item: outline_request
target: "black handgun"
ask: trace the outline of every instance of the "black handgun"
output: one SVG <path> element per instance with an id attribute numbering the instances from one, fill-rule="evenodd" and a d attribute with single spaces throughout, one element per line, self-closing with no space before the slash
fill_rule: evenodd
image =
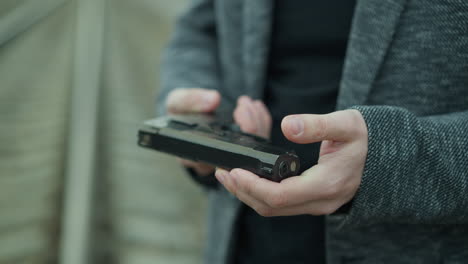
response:
<path id="1" fill-rule="evenodd" d="M 225 169 L 240 168 L 250 171 L 264 178 L 277 182 L 289 177 L 297 175 L 300 168 L 300 160 L 294 151 L 288 151 L 272 145 L 265 139 L 251 134 L 243 133 L 238 126 L 229 121 L 223 121 L 214 115 L 204 114 L 192 114 L 188 115 L 175 115 L 165 116 L 146 121 L 138 134 L 138 145 L 144 147 L 171 154 L 186 159 L 203 162 Z"/>

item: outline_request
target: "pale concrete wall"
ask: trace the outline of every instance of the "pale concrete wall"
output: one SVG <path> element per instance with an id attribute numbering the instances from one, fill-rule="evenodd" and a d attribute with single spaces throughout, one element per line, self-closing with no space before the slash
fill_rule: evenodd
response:
<path id="1" fill-rule="evenodd" d="M 136 131 L 141 121 L 154 116 L 154 98 L 158 85 L 158 67 L 161 51 L 168 38 L 175 16 L 185 4 L 186 0 L 107 0 L 104 14 L 105 28 L 99 107 L 96 181 L 96 195 L 92 202 L 97 218 L 91 237 L 96 264 L 105 259 L 120 263 L 199 263 L 203 241 L 204 195 L 186 176 L 172 158 L 136 147 Z M 0 2 L 0 210 L 0 263 L 52 263 L 56 260 L 60 225 L 65 163 L 67 152 L 70 95 L 73 88 L 73 73 L 76 39 L 76 1 L 56 0 L 44 0 L 39 3 L 52 6 L 59 2 L 66 2 L 45 16 L 36 18 L 38 0 L 6 0 Z M 4 18 L 19 11 L 20 17 L 16 21 L 35 19 L 11 37 L 7 34 L 11 25 Z"/>
<path id="2" fill-rule="evenodd" d="M 67 4 L 56 9 L 54 1 L 44 1 L 43 11 L 30 1 L 20 1 L 8 0 L 0 2 L 0 263 L 49 263 L 55 258 L 57 251 L 56 243 L 59 221 L 68 109 L 69 88 L 71 83 L 71 69 L 74 27 L 74 16 L 72 4 Z"/>
<path id="3" fill-rule="evenodd" d="M 186 1 L 110 0 L 108 18 L 103 79 L 103 114 L 106 118 L 101 129 L 102 133 L 110 136 L 103 138 L 102 150 L 103 154 L 103 170 L 110 193 L 110 214 L 114 220 L 116 254 L 121 263 L 178 263 L 182 264 L 199 263 L 201 248 L 203 241 L 203 219 L 205 211 L 202 192 L 187 177 L 173 158 L 136 147 L 136 130 L 142 120 L 154 117 L 154 96 L 159 82 L 158 73 L 161 52 L 166 43 L 171 31 L 171 23 Z"/>

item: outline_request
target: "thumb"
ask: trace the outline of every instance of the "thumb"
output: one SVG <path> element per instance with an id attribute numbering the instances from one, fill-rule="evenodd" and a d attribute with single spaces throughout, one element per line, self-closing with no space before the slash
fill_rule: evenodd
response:
<path id="1" fill-rule="evenodd" d="M 296 115 L 291 115 L 284 118 L 281 125 L 283 133 L 287 139 L 293 142 L 303 144 L 318 142 L 325 140 L 342 141 L 349 141 L 358 136 L 365 122 L 358 110 L 345 110 L 323 115 L 306 114 Z"/>
<path id="2" fill-rule="evenodd" d="M 179 114 L 183 113 L 200 112 L 211 112 L 215 110 L 219 105 L 221 100 L 221 96 L 217 91 L 208 89 L 198 88 L 181 88 L 173 90 L 169 95 L 166 102 L 166 106 L 169 113 Z"/>

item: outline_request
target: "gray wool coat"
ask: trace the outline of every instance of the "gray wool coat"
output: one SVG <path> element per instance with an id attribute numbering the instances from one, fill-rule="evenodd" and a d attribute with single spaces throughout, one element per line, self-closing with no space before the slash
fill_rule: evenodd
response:
<path id="1" fill-rule="evenodd" d="M 353 20 L 338 101 L 338 109 L 355 108 L 361 112 L 367 124 L 369 133 L 369 150 L 362 181 L 348 214 L 327 216 L 327 263 L 468 263 L 468 0 L 358 0 Z M 163 89 L 159 100 L 163 100 L 170 90 L 179 87 L 201 87 L 219 90 L 223 96 L 223 104 L 232 107 L 237 97 L 244 94 L 261 99 L 264 86 L 272 18 L 273 0 L 195 0 L 179 21 L 163 65 Z M 232 252 L 234 224 L 241 203 L 221 187 L 209 190 L 209 230 L 205 263 L 228 263 Z"/>

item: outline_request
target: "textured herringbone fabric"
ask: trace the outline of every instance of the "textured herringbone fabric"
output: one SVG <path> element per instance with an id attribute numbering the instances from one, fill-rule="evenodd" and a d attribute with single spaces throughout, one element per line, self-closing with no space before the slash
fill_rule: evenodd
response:
<path id="1" fill-rule="evenodd" d="M 359 222 L 373 223 L 377 221 L 408 223 L 436 223 L 440 224 L 465 223 L 468 219 L 468 153 L 466 149 L 468 142 L 468 3 L 457 2 L 424 1 L 426 7 L 421 9 L 422 1 L 409 1 L 402 15 L 390 49 L 366 101 L 369 105 L 387 105 L 386 107 L 366 106 L 356 107 L 364 114 L 369 130 L 369 152 L 363 184 L 356 200 L 355 207 L 361 206 L 361 198 L 365 205 L 359 213 Z M 357 74 L 348 72 L 350 79 Z"/>
<path id="2" fill-rule="evenodd" d="M 329 243 L 341 256 L 329 253 L 332 263 L 357 258 L 359 263 L 466 263 L 468 256 L 466 248 L 468 241 L 468 194 L 468 83 L 468 3 L 461 1 L 420 1 L 412 0 L 397 8 L 401 9 L 393 34 L 386 43 L 387 49 L 380 66 L 368 71 L 358 71 L 365 62 L 364 58 L 374 51 L 363 45 L 372 26 L 366 22 L 376 9 L 361 8 L 355 18 L 355 28 L 362 28 L 358 35 L 356 29 L 351 37 L 353 44 L 349 47 L 347 65 L 343 78 L 340 108 L 358 104 L 368 104 L 355 107 L 363 114 L 369 129 L 369 150 L 363 180 L 349 215 L 345 217 L 329 218 Z M 359 100 L 359 94 L 368 89 L 368 93 L 363 100 Z M 382 40 L 377 39 L 372 45 L 384 45 Z M 366 77 L 367 72 L 375 71 L 374 77 Z"/>

